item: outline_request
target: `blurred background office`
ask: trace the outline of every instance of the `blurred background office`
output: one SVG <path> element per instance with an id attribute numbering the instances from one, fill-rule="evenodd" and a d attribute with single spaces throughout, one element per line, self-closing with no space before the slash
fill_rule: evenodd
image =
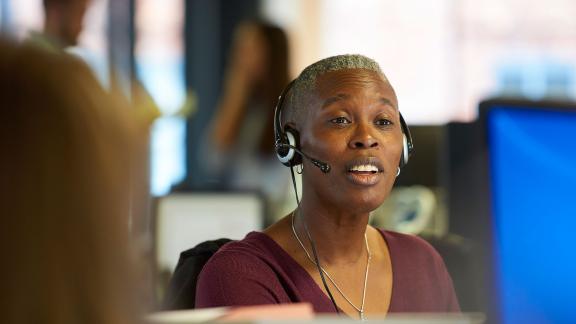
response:
<path id="1" fill-rule="evenodd" d="M 143 256 L 148 257 L 155 280 L 155 302 L 162 300 L 167 280 L 176 265 L 180 252 L 201 242 L 222 237 L 240 239 L 247 231 L 261 229 L 296 206 L 287 169 L 274 160 L 270 124 L 275 95 L 306 66 L 320 58 L 343 53 L 361 53 L 377 60 L 396 89 L 402 113 L 412 131 L 417 152 L 399 178 L 390 199 L 374 213 L 372 220 L 376 225 L 424 236 L 448 257 L 447 262 L 452 273 L 464 311 L 485 310 L 489 293 L 482 287 L 487 281 L 476 265 L 491 247 L 479 229 L 488 216 L 474 211 L 466 198 L 480 194 L 468 176 L 475 172 L 469 164 L 476 146 L 485 151 L 479 102 L 491 97 L 536 102 L 562 102 L 569 106 L 576 97 L 576 1 L 566 0 L 531 1 L 379 0 L 95 0 L 86 1 L 0 0 L 0 29 L 4 38 L 43 45 L 82 60 L 106 92 L 118 94 L 125 102 L 124 108 L 140 126 L 133 153 L 130 199 L 145 203 L 132 205 L 129 211 L 130 235 Z M 75 41 L 56 38 L 54 24 L 63 20 L 45 6 L 65 7 L 80 2 L 75 11 L 77 34 Z"/>

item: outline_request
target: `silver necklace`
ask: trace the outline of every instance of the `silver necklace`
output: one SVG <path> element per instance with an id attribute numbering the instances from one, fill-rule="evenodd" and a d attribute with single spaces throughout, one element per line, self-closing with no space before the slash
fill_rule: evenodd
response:
<path id="1" fill-rule="evenodd" d="M 353 308 L 357 310 L 362 321 L 366 320 L 365 315 L 365 309 L 364 311 L 366 292 L 368 275 L 371 258 L 371 254 L 367 240 L 367 236 L 365 232 L 365 243 L 367 251 L 368 256 L 366 265 L 364 282 L 363 289 L 361 306 L 359 307 L 353 304 L 336 283 L 327 271 L 323 267 L 319 267 L 322 271 L 328 278 L 340 294 Z M 291 222 L 292 228 L 293 233 L 296 239 L 304 251 L 309 261 L 315 265 L 316 263 L 311 256 L 300 239 L 295 229 L 294 221 L 295 217 L 294 212 L 292 212 Z M 311 237 L 307 228 L 307 226 L 304 226 L 309 239 L 311 241 Z"/>

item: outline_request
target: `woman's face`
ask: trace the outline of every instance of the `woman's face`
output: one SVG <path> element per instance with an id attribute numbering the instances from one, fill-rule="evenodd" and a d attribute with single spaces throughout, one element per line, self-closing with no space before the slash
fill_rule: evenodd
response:
<path id="1" fill-rule="evenodd" d="M 396 95 L 392 87 L 375 72 L 362 69 L 351 69 L 326 73 L 317 78 L 315 93 L 310 98 L 306 117 L 300 128 L 301 144 L 303 151 L 331 165 L 331 171 L 325 174 L 305 160 L 304 182 L 304 194 L 311 194 L 321 201 L 354 213 L 371 211 L 378 207 L 387 197 L 395 180 L 402 148 L 402 136 Z"/>

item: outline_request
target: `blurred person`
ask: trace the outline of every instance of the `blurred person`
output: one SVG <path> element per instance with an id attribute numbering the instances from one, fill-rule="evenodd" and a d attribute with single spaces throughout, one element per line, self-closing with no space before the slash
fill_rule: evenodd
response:
<path id="1" fill-rule="evenodd" d="M 2 151 L 0 162 L 0 253 L 4 259 L 0 268 L 0 278 L 3 296 L 0 308 L 1 323 L 134 323 L 141 309 L 137 299 L 141 289 L 136 289 L 135 280 L 139 276 L 129 242 L 130 175 L 130 155 L 133 137 L 132 124 L 122 113 L 115 99 L 104 92 L 85 66 L 67 56 L 47 52 L 32 46 L 16 46 L 0 41 L 0 147 Z"/>
<path id="2" fill-rule="evenodd" d="M 261 22 L 243 22 L 236 31 L 225 78 L 224 89 L 219 105 L 209 128 L 205 145 L 206 166 L 214 176 L 226 187 L 236 189 L 262 189 L 266 192 L 274 191 L 277 187 L 273 180 L 277 165 L 274 161 L 273 141 L 270 136 L 273 131 L 273 109 L 277 96 L 289 81 L 288 70 L 288 43 L 285 31 L 275 26 Z M 258 177 L 254 175 L 263 173 L 271 176 Z"/>
<path id="3" fill-rule="evenodd" d="M 43 0 L 44 16 L 44 29 L 40 32 L 32 32 L 24 44 L 35 46 L 49 52 L 61 54 L 78 61 L 77 68 L 92 74 L 99 80 L 99 84 L 93 87 L 99 86 L 117 101 L 117 105 L 127 108 L 130 112 L 129 118 L 137 123 L 137 135 L 131 151 L 134 164 L 131 168 L 131 195 L 139 200 L 149 199 L 149 162 L 150 130 L 154 120 L 160 116 L 160 112 L 156 103 L 139 80 L 132 75 L 127 76 L 128 82 L 121 82 L 125 75 L 121 75 L 115 68 L 103 69 L 101 64 L 107 60 L 92 55 L 88 55 L 83 51 L 72 48 L 78 45 L 78 40 L 84 28 L 84 22 L 86 14 L 94 0 Z M 138 215 L 133 220 L 137 232 L 142 232 L 142 237 L 147 234 L 149 219 L 147 219 L 149 212 L 145 203 L 138 206 L 131 206 L 134 215 Z"/>
<path id="4" fill-rule="evenodd" d="M 327 58 L 308 66 L 282 94 L 275 111 L 274 123 L 276 153 L 282 164 L 289 166 L 294 178 L 293 167 L 299 168 L 302 175 L 302 193 L 297 208 L 262 232 L 251 232 L 242 240 L 226 244 L 208 260 L 199 277 L 196 293 L 196 307 L 205 307 L 309 302 L 318 313 L 343 313 L 353 318 L 364 319 L 392 312 L 459 312 L 459 307 L 450 276 L 440 255 L 427 243 L 418 237 L 375 228 L 369 225 L 369 214 L 386 200 L 402 166 L 406 164 L 412 150 L 412 142 L 409 130 L 400 113 L 394 89 L 375 61 L 360 55 L 341 55 Z"/>
<path id="5" fill-rule="evenodd" d="M 83 28 L 84 17 L 91 0 L 43 0 L 44 12 L 44 26 L 42 32 L 32 32 L 30 41 L 47 50 L 54 51 L 61 51 L 68 47 L 77 45 L 79 36 Z"/>
<path id="6" fill-rule="evenodd" d="M 56 54 L 66 55 L 81 62 L 91 69 L 94 74 L 99 77 L 102 85 L 108 83 L 105 72 L 103 73 L 97 65 L 96 61 L 83 54 L 79 49 L 74 47 L 78 45 L 78 40 L 81 33 L 84 28 L 84 17 L 92 0 L 42 0 L 44 17 L 43 29 L 41 31 L 33 30 L 24 41 L 25 44 L 37 47 L 43 50 Z"/>

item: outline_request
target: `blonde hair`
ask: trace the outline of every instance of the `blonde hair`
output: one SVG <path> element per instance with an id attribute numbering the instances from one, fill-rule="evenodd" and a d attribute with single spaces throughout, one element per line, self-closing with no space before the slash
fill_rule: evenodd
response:
<path id="1" fill-rule="evenodd" d="M 376 72 L 386 83 L 388 80 L 382 71 L 378 63 L 372 59 L 362 55 L 356 54 L 344 54 L 325 58 L 306 67 L 294 81 L 290 89 L 286 95 L 286 106 L 283 111 L 286 116 L 283 120 L 295 122 L 301 120 L 307 102 L 308 96 L 316 87 L 317 78 L 325 73 L 350 69 L 361 69 Z"/>
<path id="2" fill-rule="evenodd" d="M 131 134 L 129 125 L 120 114 L 117 103 L 103 91 L 84 65 L 66 55 L 45 53 L 33 48 L 20 48 L 0 42 L 0 88 L 2 92 L 0 139 L 2 150 L 0 162 L 0 214 L 2 218 L 0 229 L 0 252 L 4 259 L 0 268 L 0 278 L 5 282 L 2 292 L 8 299 L 0 305 L 0 311 L 4 323 L 131 323 L 138 311 L 131 278 L 133 274 L 128 239 L 129 154 L 131 147 Z"/>

